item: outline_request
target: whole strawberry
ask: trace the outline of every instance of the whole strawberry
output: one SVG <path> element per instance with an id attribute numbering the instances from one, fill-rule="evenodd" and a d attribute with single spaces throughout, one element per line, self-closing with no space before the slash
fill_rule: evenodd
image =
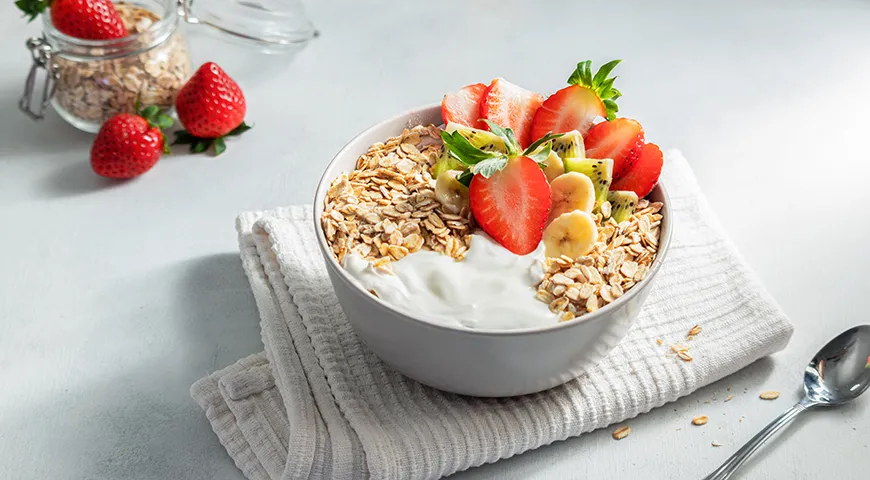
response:
<path id="1" fill-rule="evenodd" d="M 30 21 L 34 20 L 38 15 L 50 7 L 50 11 L 53 25 L 64 34 L 77 38 L 91 40 L 104 40 L 126 37 L 128 33 L 119 14 L 110 0 L 19 0 L 14 3 L 28 16 Z"/>
<path id="2" fill-rule="evenodd" d="M 180 91 L 175 104 L 178 117 L 186 131 L 177 132 L 174 144 L 189 144 L 193 153 L 203 152 L 213 145 L 215 154 L 219 155 L 226 150 L 224 137 L 238 135 L 252 128 L 244 122 L 246 110 L 245 98 L 237 83 L 233 80 L 215 63 L 209 62 L 202 65 Z"/>
<path id="3" fill-rule="evenodd" d="M 103 124 L 92 146 L 90 159 L 93 171 L 101 176 L 118 179 L 126 179 L 136 177 L 150 170 L 164 153 L 169 153 L 169 148 L 161 129 L 171 127 L 174 122 L 172 118 L 160 112 L 158 107 L 150 106 L 136 114 L 119 114 L 111 118 Z"/>

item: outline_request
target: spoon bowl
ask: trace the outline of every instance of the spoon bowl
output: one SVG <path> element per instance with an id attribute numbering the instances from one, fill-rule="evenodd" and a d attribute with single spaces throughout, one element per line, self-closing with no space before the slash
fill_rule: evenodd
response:
<path id="1" fill-rule="evenodd" d="M 837 406 L 852 400 L 862 394 L 870 385 L 870 325 L 861 325 L 847 330 L 832 340 L 818 352 L 807 367 L 804 377 L 804 387 L 806 398 L 821 406 Z"/>
<path id="2" fill-rule="evenodd" d="M 857 398 L 870 386 L 870 325 L 860 325 L 843 332 L 825 345 L 813 358 L 805 370 L 804 381 L 805 396 L 800 401 L 778 417 L 757 434 L 704 480 L 727 480 L 757 450 L 774 434 L 789 423 L 802 412 L 815 406 L 838 406 Z"/>

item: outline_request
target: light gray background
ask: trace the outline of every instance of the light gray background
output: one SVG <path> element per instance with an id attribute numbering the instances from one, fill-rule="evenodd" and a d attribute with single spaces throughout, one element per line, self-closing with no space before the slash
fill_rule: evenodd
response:
<path id="1" fill-rule="evenodd" d="M 261 349 L 257 313 L 237 256 L 233 219 L 239 211 L 308 202 L 321 170 L 343 143 L 372 123 L 406 109 L 440 100 L 443 92 L 500 75 L 529 88 L 548 92 L 560 86 L 577 60 L 624 58 L 618 69 L 621 113 L 641 120 L 651 141 L 685 151 L 725 228 L 798 328 L 787 350 L 672 405 L 630 421 L 633 435 L 617 443 L 606 429 L 456 476 L 460 478 L 538 478 L 677 479 L 702 477 L 769 420 L 796 400 L 804 362 L 830 337 L 868 318 L 868 248 L 870 67 L 870 3 L 863 1 L 720 2 L 700 6 L 700 2 L 521 2 L 517 1 L 315 1 L 308 11 L 323 35 L 290 65 L 222 49 L 219 43 L 192 33 L 196 60 L 218 59 L 243 83 L 254 128 L 217 159 L 180 154 L 165 158 L 145 177 L 119 185 L 92 175 L 87 162 L 91 137 L 66 125 L 55 115 L 36 125 L 14 109 L 30 61 L 22 42 L 40 29 L 19 19 L 10 1 L 0 7 L 3 68 L 0 81 L 0 479 L 241 479 L 188 393 L 189 384 L 201 376 Z M 808 414 L 749 464 L 744 479 L 867 479 L 870 397 L 856 405 Z M 771 388 L 784 392 L 777 402 L 760 401 L 758 393 Z M 706 427 L 691 427 L 689 420 L 700 413 L 711 417 Z M 736 398 L 723 404 L 729 386 Z"/>

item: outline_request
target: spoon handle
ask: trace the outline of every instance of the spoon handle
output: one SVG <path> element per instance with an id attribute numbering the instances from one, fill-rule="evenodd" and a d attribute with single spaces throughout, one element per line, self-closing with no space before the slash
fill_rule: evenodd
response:
<path id="1" fill-rule="evenodd" d="M 816 405 L 816 403 L 804 398 L 770 423 L 762 430 L 751 439 L 716 470 L 702 480 L 725 480 L 731 477 L 734 472 L 757 450 L 774 434 L 788 424 L 799 414 L 807 409 Z"/>

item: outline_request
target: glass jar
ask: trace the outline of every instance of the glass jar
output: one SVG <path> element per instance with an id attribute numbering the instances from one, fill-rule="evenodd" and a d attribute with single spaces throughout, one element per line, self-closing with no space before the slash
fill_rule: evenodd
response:
<path id="1" fill-rule="evenodd" d="M 256 4 L 243 0 L 212 0 L 197 18 L 191 9 L 189 0 L 124 0 L 114 4 L 129 33 L 126 37 L 108 40 L 85 40 L 72 37 L 61 32 L 54 27 L 49 11 L 43 14 L 43 37 L 29 39 L 26 44 L 33 57 L 33 64 L 19 106 L 30 118 L 42 119 L 49 104 L 69 123 L 82 130 L 95 133 L 105 120 L 119 113 L 134 112 L 137 99 L 144 105 L 156 105 L 169 111 L 173 108 L 175 96 L 193 72 L 187 43 L 179 27 L 182 18 L 188 24 L 202 24 L 220 32 L 229 39 L 268 54 L 295 53 L 317 35 L 297 0 L 263 0 Z"/>

